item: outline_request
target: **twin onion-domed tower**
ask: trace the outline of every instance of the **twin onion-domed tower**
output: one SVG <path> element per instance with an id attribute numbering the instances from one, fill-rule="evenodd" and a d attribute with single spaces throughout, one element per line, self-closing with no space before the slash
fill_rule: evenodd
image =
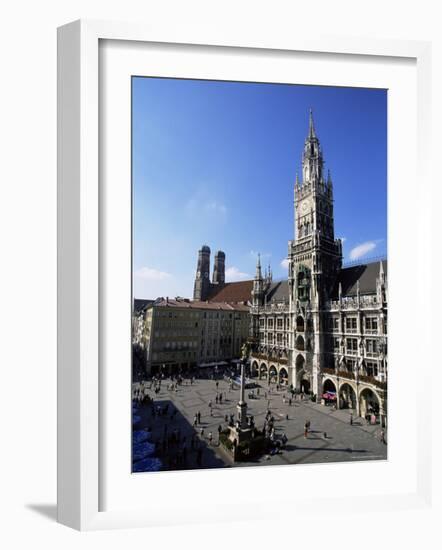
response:
<path id="1" fill-rule="evenodd" d="M 203 245 L 198 253 L 197 270 L 194 285 L 193 299 L 199 301 L 206 301 L 214 287 L 224 285 L 225 283 L 225 253 L 220 250 L 216 252 L 212 280 L 210 280 L 210 261 L 211 251 L 209 246 Z"/>

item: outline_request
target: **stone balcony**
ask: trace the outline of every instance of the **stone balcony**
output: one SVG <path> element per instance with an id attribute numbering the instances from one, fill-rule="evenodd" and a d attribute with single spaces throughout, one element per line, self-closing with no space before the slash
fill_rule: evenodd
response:
<path id="1" fill-rule="evenodd" d="M 337 300 L 332 300 L 327 303 L 327 307 L 332 311 L 345 310 L 370 309 L 379 309 L 384 305 L 379 301 L 375 295 L 370 295 L 368 296 L 360 296 L 359 299 L 356 297 L 346 297 L 341 299 L 341 301 Z"/>

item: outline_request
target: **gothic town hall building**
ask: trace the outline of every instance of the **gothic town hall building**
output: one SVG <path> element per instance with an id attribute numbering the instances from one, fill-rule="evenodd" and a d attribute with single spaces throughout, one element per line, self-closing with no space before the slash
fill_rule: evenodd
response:
<path id="1" fill-rule="evenodd" d="M 288 279 L 273 283 L 269 272 L 263 276 L 259 257 L 250 298 L 251 325 L 250 330 L 251 353 L 250 364 L 253 377 L 283 384 L 291 384 L 299 390 L 315 394 L 318 401 L 325 395 L 335 395 L 337 408 L 350 407 L 359 415 L 375 414 L 385 424 L 387 403 L 387 307 L 388 291 L 386 274 L 387 264 L 386 260 L 342 268 L 342 241 L 334 234 L 333 185 L 329 172 L 325 176 L 322 151 L 310 112 L 309 128 L 302 157 L 302 182 L 297 175 L 294 190 L 295 215 L 294 224 L 294 239 L 288 242 Z M 217 259 L 222 271 L 224 260 L 223 255 Z"/>

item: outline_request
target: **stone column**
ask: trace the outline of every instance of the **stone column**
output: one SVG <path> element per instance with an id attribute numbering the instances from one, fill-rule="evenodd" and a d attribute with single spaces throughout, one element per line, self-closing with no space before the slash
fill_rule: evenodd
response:
<path id="1" fill-rule="evenodd" d="M 241 364 L 241 374 L 240 395 L 240 399 L 237 405 L 237 410 L 239 426 L 242 430 L 243 429 L 247 428 L 247 405 L 245 401 L 245 370 L 244 361 Z"/>
<path id="2" fill-rule="evenodd" d="M 360 400 L 359 393 L 359 385 L 357 385 L 356 388 L 356 408 L 357 416 L 361 416 Z"/>

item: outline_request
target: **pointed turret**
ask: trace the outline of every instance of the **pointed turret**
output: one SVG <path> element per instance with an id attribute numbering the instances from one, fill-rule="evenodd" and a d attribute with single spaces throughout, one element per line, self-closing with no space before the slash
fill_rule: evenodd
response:
<path id="1" fill-rule="evenodd" d="M 309 116 L 309 139 L 315 139 L 316 137 L 315 129 L 314 125 L 313 114 L 312 110 L 310 107 Z"/>
<path id="2" fill-rule="evenodd" d="M 386 301 L 386 295 L 387 289 L 386 280 L 382 259 L 379 263 L 379 274 L 376 281 L 377 293 L 378 299 L 381 303 L 382 302 Z"/>
<path id="3" fill-rule="evenodd" d="M 323 181 L 322 175 L 323 167 L 323 161 L 321 148 L 315 130 L 312 111 L 310 109 L 309 120 L 309 128 L 308 135 L 305 141 L 303 157 L 303 184 L 308 183 L 318 183 Z"/>
<path id="4" fill-rule="evenodd" d="M 382 285 L 383 284 L 385 283 L 385 276 L 383 267 L 383 263 L 381 259 L 380 263 L 379 272 L 379 279 Z"/>
<path id="5" fill-rule="evenodd" d="M 260 258 L 260 253 L 258 253 L 258 257 L 257 261 L 256 268 L 255 280 L 260 279 L 262 279 L 261 263 Z"/>
<path id="6" fill-rule="evenodd" d="M 260 254 L 258 254 L 258 258 L 257 260 L 255 277 L 253 282 L 252 297 L 253 304 L 256 306 L 260 305 L 262 303 L 264 287 L 264 281 L 262 275 L 261 267 Z"/>

